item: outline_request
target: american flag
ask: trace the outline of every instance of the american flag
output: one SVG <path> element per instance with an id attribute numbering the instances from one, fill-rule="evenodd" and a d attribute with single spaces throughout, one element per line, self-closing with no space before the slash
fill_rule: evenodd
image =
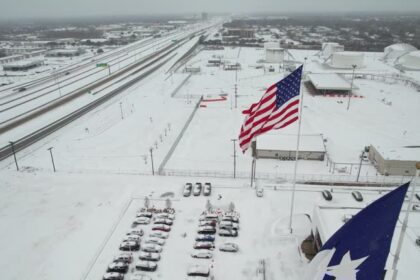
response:
<path id="1" fill-rule="evenodd" d="M 239 143 L 242 150 L 244 152 L 249 148 L 250 144 L 257 136 L 273 129 L 278 129 L 283 128 L 298 120 L 300 87 L 302 71 L 302 65 L 284 79 L 283 79 L 269 87 L 258 103 L 252 104 L 250 108 L 242 112 L 247 115 L 241 129 L 239 137 Z"/>

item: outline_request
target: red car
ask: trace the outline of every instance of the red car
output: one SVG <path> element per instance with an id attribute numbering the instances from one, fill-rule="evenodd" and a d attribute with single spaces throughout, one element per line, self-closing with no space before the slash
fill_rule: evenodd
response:
<path id="1" fill-rule="evenodd" d="M 171 229 L 171 227 L 167 225 L 161 224 L 156 224 L 158 225 L 154 225 L 152 228 L 153 231 L 160 231 L 169 232 Z"/>

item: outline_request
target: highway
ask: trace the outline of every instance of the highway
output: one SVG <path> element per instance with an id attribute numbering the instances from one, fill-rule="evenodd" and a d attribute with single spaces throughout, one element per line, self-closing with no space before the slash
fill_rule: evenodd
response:
<path id="1" fill-rule="evenodd" d="M 29 133 L 26 128 L 24 134 L 13 139 L 13 147 L 16 152 L 21 150 L 63 127 L 99 106 L 151 74 L 177 55 L 176 50 L 185 44 L 191 48 L 196 46 L 200 35 L 213 26 L 208 26 L 177 32 L 166 37 L 155 40 L 145 40 L 139 43 L 136 49 L 127 55 L 122 55 L 118 50 L 115 57 L 108 57 L 108 61 L 111 65 L 111 75 L 107 69 L 97 69 L 96 64 L 84 64 L 67 79 L 73 79 L 77 81 L 64 86 L 64 82 L 60 93 L 57 89 L 51 91 L 51 84 L 56 85 L 55 81 L 40 80 L 38 84 L 43 86 L 41 91 L 35 85 L 30 92 L 23 94 L 21 98 L 15 97 L 13 101 L 6 103 L 6 99 L 2 99 L 4 105 L 1 108 L 0 130 L 1 134 L 15 130 L 25 123 L 37 121 L 43 115 L 52 115 L 55 119 L 41 126 L 39 121 Z M 3 146 L 0 150 L 0 161 L 12 155 L 12 145 L 6 142 L 6 137 L 2 137 L 0 142 Z M 57 118 L 58 114 L 50 114 L 59 109 L 61 116 Z M 4 118 L 8 112 L 8 118 Z"/>

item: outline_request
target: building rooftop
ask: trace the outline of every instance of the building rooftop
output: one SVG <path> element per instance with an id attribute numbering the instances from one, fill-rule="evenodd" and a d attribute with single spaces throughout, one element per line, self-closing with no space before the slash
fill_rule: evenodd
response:
<path id="1" fill-rule="evenodd" d="M 297 135 L 293 134 L 265 134 L 257 137 L 257 149 L 270 150 L 278 150 L 295 151 L 297 142 Z M 321 134 L 307 134 L 305 135 L 301 135 L 299 149 L 301 151 L 325 152 L 325 147 L 323 142 L 323 138 Z"/>
<path id="2" fill-rule="evenodd" d="M 351 90 L 351 83 L 344 78 L 340 75 L 335 73 L 324 73 L 322 74 L 310 74 L 309 73 L 308 78 L 317 90 Z"/>
<path id="3" fill-rule="evenodd" d="M 420 161 L 420 146 L 416 146 L 412 145 L 414 146 L 375 146 L 375 149 L 381 154 L 384 159 L 389 160 L 394 160 L 415 161 Z"/>

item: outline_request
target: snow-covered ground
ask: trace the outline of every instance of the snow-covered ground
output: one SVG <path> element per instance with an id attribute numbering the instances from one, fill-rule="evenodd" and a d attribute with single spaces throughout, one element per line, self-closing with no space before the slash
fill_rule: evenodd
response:
<path id="1" fill-rule="evenodd" d="M 291 196 L 289 174 L 293 172 L 294 162 L 271 160 L 257 160 L 257 172 L 270 174 L 277 179 L 275 189 L 272 182 L 262 180 L 256 183 L 265 188 L 265 196 L 257 199 L 254 189 L 249 188 L 250 155 L 241 153 L 237 147 L 237 169 L 240 179 L 217 179 L 209 177 L 230 177 L 233 171 L 233 139 L 237 138 L 243 118 L 241 111 L 257 101 L 267 87 L 286 75 L 276 66 L 276 72 L 266 72 L 255 67 L 264 54 L 263 49 L 245 48 L 227 48 L 223 51 L 202 51 L 188 62 L 187 66 L 200 66 L 201 72 L 192 76 L 172 99 L 171 94 L 186 77 L 185 73 L 164 74 L 175 58 L 154 73 L 111 101 L 18 154 L 17 158 L 21 171 L 16 173 L 13 158 L 0 162 L 0 244 L 2 251 L 0 267 L 4 279 L 17 280 L 30 278 L 46 280 L 59 279 L 100 279 L 107 266 L 118 252 L 118 246 L 146 195 L 157 207 L 163 207 L 165 198 L 170 195 L 177 216 L 156 273 L 150 273 L 154 279 L 184 279 L 188 265 L 198 262 L 190 257 L 199 216 L 205 207 L 206 197 L 181 197 L 184 182 L 209 181 L 215 186 L 210 201 L 217 208 L 226 209 L 230 202 L 234 203 L 241 217 L 239 237 L 235 239 L 241 250 L 236 254 L 221 253 L 217 248 L 226 239 L 217 237 L 214 261 L 202 261 L 212 266 L 215 279 L 256 279 L 260 259 L 266 259 L 268 279 L 300 280 L 302 270 L 308 261 L 299 253 L 299 244 L 308 235 L 311 227 L 305 214 L 311 215 L 315 206 L 325 204 L 320 193 L 324 187 L 298 185 L 294 221 L 294 235 L 287 232 Z M 323 133 L 328 153 L 333 162 L 358 163 L 360 153 L 364 146 L 371 144 L 418 145 L 420 138 L 417 120 L 420 94 L 408 86 L 364 79 L 355 79 L 356 93 L 364 98 L 352 98 L 350 110 L 346 111 L 347 99 L 342 97 L 311 96 L 304 90 L 302 129 L 303 134 Z M 406 241 L 400 267 L 403 272 L 398 280 L 411 280 L 410 276 L 419 260 L 417 247 Z M 299 161 L 298 176 L 330 176 L 333 172 L 325 162 Z M 150 176 L 152 168 L 150 152 L 152 146 L 155 171 L 172 147 L 176 148 L 163 170 L 191 176 L 187 177 L 167 176 Z M 215 56 L 242 64 L 242 69 L 238 73 L 207 66 L 207 60 Z M 335 187 L 333 206 L 360 206 L 349 196 L 350 189 Z M 332 71 L 320 68 L 313 51 L 291 51 L 297 61 L 309 56 L 307 68 L 313 72 Z M 364 70 L 392 72 L 390 68 L 373 56 L 366 61 L 373 61 Z M 184 134 L 180 134 L 201 95 L 204 99 Z M 420 234 L 420 225 L 411 223 L 407 235 L 411 240 Z M 362 189 L 369 203 L 380 195 L 375 190 Z M 363 166 L 362 176 L 377 176 L 373 166 Z M 48 147 L 52 147 L 57 173 L 53 172 Z M 297 123 L 278 133 L 297 133 Z M 237 108 L 235 108 L 234 88 L 236 82 L 238 86 Z M 173 146 L 179 135 L 182 139 L 177 146 Z M 200 172 L 208 177 L 196 177 Z M 176 56 L 182 56 L 183 48 Z"/>

